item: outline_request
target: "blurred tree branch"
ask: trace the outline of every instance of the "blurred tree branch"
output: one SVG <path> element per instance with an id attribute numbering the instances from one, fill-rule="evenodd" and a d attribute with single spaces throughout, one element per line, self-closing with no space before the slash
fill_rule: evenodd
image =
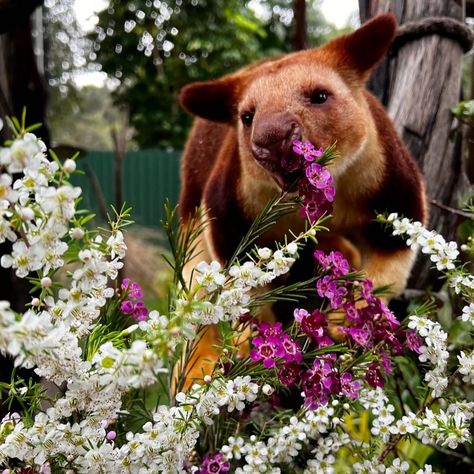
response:
<path id="1" fill-rule="evenodd" d="M 11 31 L 26 19 L 30 17 L 28 16 L 39 6 L 43 4 L 43 0 L 0 0 L 0 34 Z"/>

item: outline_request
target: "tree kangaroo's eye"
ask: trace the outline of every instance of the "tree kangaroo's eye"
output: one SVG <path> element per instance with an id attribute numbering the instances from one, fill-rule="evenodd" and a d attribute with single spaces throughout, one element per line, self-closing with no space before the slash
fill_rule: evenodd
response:
<path id="1" fill-rule="evenodd" d="M 328 93 L 325 90 L 317 89 L 311 93 L 310 98 L 310 102 L 313 104 L 322 104 L 327 101 L 328 97 Z"/>
<path id="2" fill-rule="evenodd" d="M 241 116 L 241 120 L 244 126 L 246 127 L 250 127 L 252 123 L 254 115 L 254 113 L 252 112 L 243 112 Z"/>

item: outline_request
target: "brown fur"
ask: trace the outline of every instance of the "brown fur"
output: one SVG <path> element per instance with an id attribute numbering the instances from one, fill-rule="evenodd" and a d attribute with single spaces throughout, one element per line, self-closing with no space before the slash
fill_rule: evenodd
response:
<path id="1" fill-rule="evenodd" d="M 337 189 L 333 217 L 329 223 L 335 250 L 344 242 L 352 260 L 360 260 L 361 266 L 376 285 L 392 285 L 393 295 L 404 289 L 414 256 L 400 239 L 394 238 L 373 220 L 378 212 L 395 212 L 425 222 L 426 212 L 423 182 L 418 168 L 398 136 L 393 125 L 380 104 L 363 86 L 371 71 L 389 47 L 395 34 L 396 24 L 393 15 L 381 15 L 352 34 L 337 39 L 320 48 L 294 53 L 278 59 L 261 62 L 218 80 L 192 84 L 183 88 L 180 101 L 187 110 L 198 116 L 186 146 L 182 169 L 183 185 L 180 199 L 181 211 L 184 222 L 199 204 L 205 208 L 211 221 L 201 244 L 207 259 L 228 260 L 250 224 L 270 198 L 279 194 L 281 189 L 268 171 L 255 159 L 254 145 L 262 143 L 269 149 L 294 130 L 301 131 L 301 138 L 309 140 L 317 146 L 327 147 L 336 142 L 340 157 L 329 165 Z M 281 239 L 291 230 L 296 233 L 304 227 L 303 221 L 297 214 L 283 219 L 259 243 L 267 245 Z M 314 90 L 325 90 L 328 94 L 327 102 L 315 105 L 309 101 Z M 247 113 L 253 113 L 252 126 L 244 126 L 240 118 Z"/>

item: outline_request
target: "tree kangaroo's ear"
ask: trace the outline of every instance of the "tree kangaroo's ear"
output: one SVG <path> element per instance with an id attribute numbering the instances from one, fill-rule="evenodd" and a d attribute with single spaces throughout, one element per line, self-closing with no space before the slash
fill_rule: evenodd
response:
<path id="1" fill-rule="evenodd" d="M 383 57 L 390 47 L 395 37 L 397 26 L 397 22 L 395 16 L 391 14 L 382 14 L 367 22 L 354 32 L 350 34 L 339 37 L 315 51 L 315 53 L 322 56 L 336 67 L 353 71 L 358 76 L 364 80 L 368 77 L 371 71 Z"/>
<path id="2" fill-rule="evenodd" d="M 239 87 L 239 80 L 235 77 L 227 77 L 221 79 L 209 81 L 192 83 L 187 85 L 181 90 L 179 100 L 184 109 L 195 115 L 208 120 L 220 122 L 229 122 L 233 119 L 236 107 L 237 95 Z"/>

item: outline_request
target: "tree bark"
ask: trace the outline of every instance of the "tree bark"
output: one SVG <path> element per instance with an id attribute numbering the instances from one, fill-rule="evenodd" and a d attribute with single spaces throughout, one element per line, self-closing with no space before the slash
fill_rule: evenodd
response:
<path id="1" fill-rule="evenodd" d="M 431 203 L 435 202 L 456 209 L 469 185 L 463 166 L 460 140 L 450 140 L 450 132 L 453 126 L 453 119 L 450 109 L 459 101 L 461 86 L 461 70 L 464 52 L 459 42 L 444 35 L 431 34 L 412 39 L 392 51 L 372 76 L 368 84 L 369 88 L 381 99 L 406 145 L 419 164 L 424 174 L 429 207 L 429 227 L 442 233 L 449 240 L 455 239 L 460 217 Z M 395 14 L 400 25 L 433 17 L 448 17 L 460 21 L 464 21 L 464 5 L 462 1 L 452 0 L 359 0 L 361 22 L 381 13 L 389 11 Z M 420 288 L 435 283 L 436 279 L 430 269 L 431 265 L 427 258 L 418 259 L 409 286 Z"/>
<path id="2" fill-rule="evenodd" d="M 306 49 L 308 45 L 307 40 L 307 31 L 306 8 L 306 0 L 293 0 L 294 27 L 293 42 L 292 46 L 294 51 Z"/>

